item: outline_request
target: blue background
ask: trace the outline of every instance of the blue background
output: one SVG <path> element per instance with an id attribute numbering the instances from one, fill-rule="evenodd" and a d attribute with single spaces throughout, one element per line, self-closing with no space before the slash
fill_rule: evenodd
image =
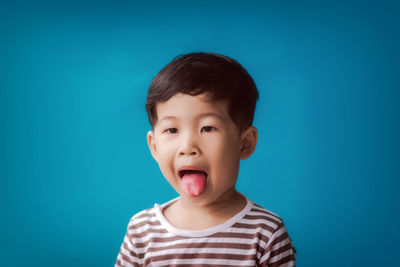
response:
<path id="1" fill-rule="evenodd" d="M 241 165 L 238 189 L 251 199 L 283 217 L 298 252 L 298 266 L 398 266 L 399 238 L 400 117 L 399 44 L 400 9 L 398 3 L 385 1 L 165 1 L 140 3 L 132 1 L 34 1 L 2 1 L 0 5 L 0 173 L 1 177 L 0 266 L 113 266 L 129 220 L 133 214 L 158 202 L 163 203 L 177 195 L 163 178 L 147 147 L 146 132 L 150 129 L 144 107 L 147 90 L 151 80 L 162 67 L 179 54 L 197 51 L 210 51 L 225 54 L 239 60 L 254 78 L 261 94 L 255 117 L 255 124 L 259 131 L 259 142 L 255 154 Z"/>

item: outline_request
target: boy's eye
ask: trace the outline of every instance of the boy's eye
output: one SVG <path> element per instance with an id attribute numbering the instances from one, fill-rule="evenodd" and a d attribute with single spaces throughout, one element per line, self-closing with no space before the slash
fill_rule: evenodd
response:
<path id="1" fill-rule="evenodd" d="M 201 132 L 210 132 L 216 129 L 212 126 L 205 126 L 201 128 Z"/>
<path id="2" fill-rule="evenodd" d="M 169 134 L 173 134 L 177 133 L 178 130 L 175 128 L 169 128 L 164 131 L 167 132 Z"/>

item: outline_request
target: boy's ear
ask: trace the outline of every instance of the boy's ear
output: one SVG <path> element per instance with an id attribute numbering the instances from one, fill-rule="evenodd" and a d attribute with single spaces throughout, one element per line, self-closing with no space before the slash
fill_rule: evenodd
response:
<path id="1" fill-rule="evenodd" d="M 154 132 L 152 131 L 148 131 L 147 136 L 147 142 L 151 153 L 154 159 L 158 162 L 157 159 L 157 154 L 156 143 L 154 139 Z"/>
<path id="2" fill-rule="evenodd" d="M 247 159 L 255 150 L 257 142 L 258 137 L 258 133 L 256 128 L 253 126 L 251 126 L 242 132 L 241 136 L 241 140 L 240 157 L 243 160 Z"/>

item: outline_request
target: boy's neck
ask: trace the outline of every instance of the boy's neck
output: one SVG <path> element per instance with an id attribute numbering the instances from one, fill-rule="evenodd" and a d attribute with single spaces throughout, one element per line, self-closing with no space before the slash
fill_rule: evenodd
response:
<path id="1" fill-rule="evenodd" d="M 175 202 L 170 206 L 165 208 L 163 211 L 165 218 L 175 227 L 188 230 L 203 230 L 223 223 L 231 218 L 238 213 L 245 207 L 247 202 L 245 197 L 233 189 L 222 196 L 211 204 L 205 205 L 197 205 L 191 201 L 182 197 Z"/>

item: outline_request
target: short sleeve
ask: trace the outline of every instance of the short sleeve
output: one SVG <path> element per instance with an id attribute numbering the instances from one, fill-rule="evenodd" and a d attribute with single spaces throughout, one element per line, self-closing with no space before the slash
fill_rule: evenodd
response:
<path id="1" fill-rule="evenodd" d="M 125 236 L 119 252 L 115 266 L 116 267 L 139 267 L 139 259 L 134 245 L 131 241 L 129 237 L 128 230 Z"/>
<path id="2" fill-rule="evenodd" d="M 294 246 L 283 223 L 281 223 L 277 229 L 273 234 L 269 240 L 266 248 L 260 260 L 260 265 L 258 266 L 265 267 L 278 267 L 276 266 L 285 267 L 289 267 L 296 266 L 296 251 Z"/>

